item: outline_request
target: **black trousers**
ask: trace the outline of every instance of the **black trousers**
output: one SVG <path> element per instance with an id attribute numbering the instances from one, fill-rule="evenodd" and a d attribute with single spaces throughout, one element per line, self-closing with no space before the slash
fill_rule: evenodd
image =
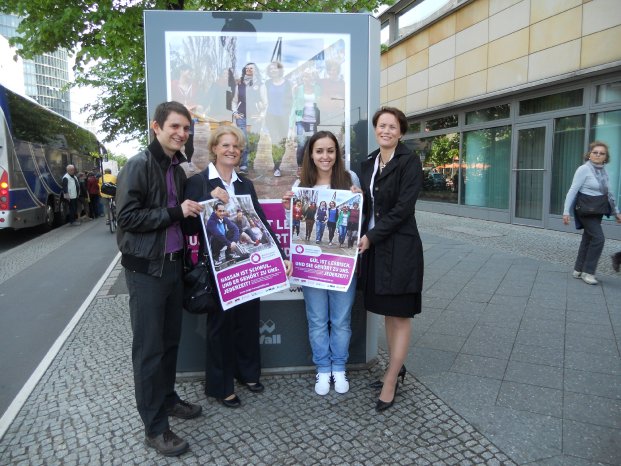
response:
<path id="1" fill-rule="evenodd" d="M 207 318 L 206 367 L 206 395 L 217 398 L 225 398 L 234 393 L 234 378 L 243 383 L 254 383 L 259 381 L 260 375 L 260 353 L 259 334 L 260 304 L 259 300 L 255 299 L 236 306 L 226 311 L 209 314 Z"/>
<path id="2" fill-rule="evenodd" d="M 172 261 L 165 260 L 161 277 L 156 277 L 141 273 L 125 270 L 126 281 L 130 297 L 129 304 L 132 329 L 133 333 L 132 356 L 136 404 L 145 427 L 145 433 L 149 436 L 158 435 L 169 428 L 168 417 L 166 413 L 167 408 L 173 406 L 179 399 L 174 389 L 179 341 L 181 333 L 183 287 L 182 282 L 183 260 Z"/>
<path id="3" fill-rule="evenodd" d="M 602 253 L 604 247 L 605 239 L 601 224 L 603 215 L 594 215 L 592 216 L 580 216 L 579 219 L 582 224 L 584 229 L 574 268 L 575 270 L 589 274 L 595 274 L 599 259 Z"/>

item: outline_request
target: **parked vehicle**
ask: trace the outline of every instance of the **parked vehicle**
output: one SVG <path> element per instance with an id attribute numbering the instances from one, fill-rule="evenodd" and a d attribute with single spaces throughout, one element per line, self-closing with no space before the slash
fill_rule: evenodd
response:
<path id="1" fill-rule="evenodd" d="M 62 198 L 62 180 L 68 164 L 73 164 L 79 172 L 100 168 L 101 157 L 107 153 L 93 134 L 60 115 L 45 108 L 29 98 L 21 96 L 0 85 L 0 228 L 18 229 L 40 225 L 56 226 L 65 223 L 68 211 L 68 203 Z"/>

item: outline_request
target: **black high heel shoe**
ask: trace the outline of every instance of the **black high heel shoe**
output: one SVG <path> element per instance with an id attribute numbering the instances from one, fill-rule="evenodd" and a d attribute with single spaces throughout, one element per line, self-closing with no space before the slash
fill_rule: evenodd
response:
<path id="1" fill-rule="evenodd" d="M 403 384 L 404 383 L 404 379 L 407 372 L 405 365 L 402 365 L 402 366 L 398 374 L 397 378 L 401 378 L 401 383 Z M 369 383 L 369 387 L 375 389 L 381 389 L 383 386 L 383 381 L 379 380 Z"/>
<path id="2" fill-rule="evenodd" d="M 389 408 L 393 405 L 395 401 L 396 395 L 399 385 L 399 381 L 397 380 L 395 387 L 393 398 L 390 402 L 386 402 L 378 398 L 375 408 L 377 412 L 381 412 Z"/>

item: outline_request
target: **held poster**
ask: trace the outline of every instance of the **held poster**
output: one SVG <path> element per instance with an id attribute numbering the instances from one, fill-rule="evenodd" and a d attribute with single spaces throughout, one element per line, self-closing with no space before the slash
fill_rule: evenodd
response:
<path id="1" fill-rule="evenodd" d="M 362 195 L 344 190 L 301 188 L 295 188 L 291 206 L 291 221 L 290 248 L 293 271 L 290 281 L 294 284 L 332 290 L 345 291 L 350 285 L 356 268 L 357 254 L 357 246 L 361 225 Z"/>
<path id="2" fill-rule="evenodd" d="M 201 224 L 208 248 L 217 287 L 223 309 L 226 310 L 241 303 L 289 288 L 284 265 L 278 247 L 255 211 L 249 195 L 231 196 L 228 205 L 217 199 L 201 202 L 204 207 Z"/>

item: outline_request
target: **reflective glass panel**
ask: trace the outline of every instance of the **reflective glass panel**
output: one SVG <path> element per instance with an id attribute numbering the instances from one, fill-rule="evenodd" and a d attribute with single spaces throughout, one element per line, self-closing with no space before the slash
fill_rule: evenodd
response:
<path id="1" fill-rule="evenodd" d="M 429 138 L 410 140 L 410 148 L 421 157 L 424 173 L 423 188 L 420 199 L 453 203 L 458 203 L 459 151 L 459 144 L 460 140 L 458 132 Z"/>
<path id="2" fill-rule="evenodd" d="M 581 165 L 583 161 L 585 129 L 585 115 L 574 116 L 561 118 L 555 120 L 553 143 L 552 168 L 550 199 L 550 214 L 562 215 L 565 198 L 567 192 L 571 184 L 576 168 Z"/>
<path id="3" fill-rule="evenodd" d="M 575 90 L 526 100 L 519 102 L 519 113 L 521 116 L 526 115 L 557 110 L 572 107 L 581 106 L 583 102 L 583 89 L 577 89 Z"/>
<path id="4" fill-rule="evenodd" d="M 507 118 L 509 118 L 510 114 L 510 105 L 508 104 L 501 105 L 490 107 L 469 112 L 466 113 L 466 124 L 472 124 L 479 123 Z"/>
<path id="5" fill-rule="evenodd" d="M 460 190 L 462 203 L 466 205 L 502 209 L 509 209 L 509 190 L 511 147 L 511 126 L 498 127 L 466 132 L 464 134 L 462 162 L 460 166 Z"/>

